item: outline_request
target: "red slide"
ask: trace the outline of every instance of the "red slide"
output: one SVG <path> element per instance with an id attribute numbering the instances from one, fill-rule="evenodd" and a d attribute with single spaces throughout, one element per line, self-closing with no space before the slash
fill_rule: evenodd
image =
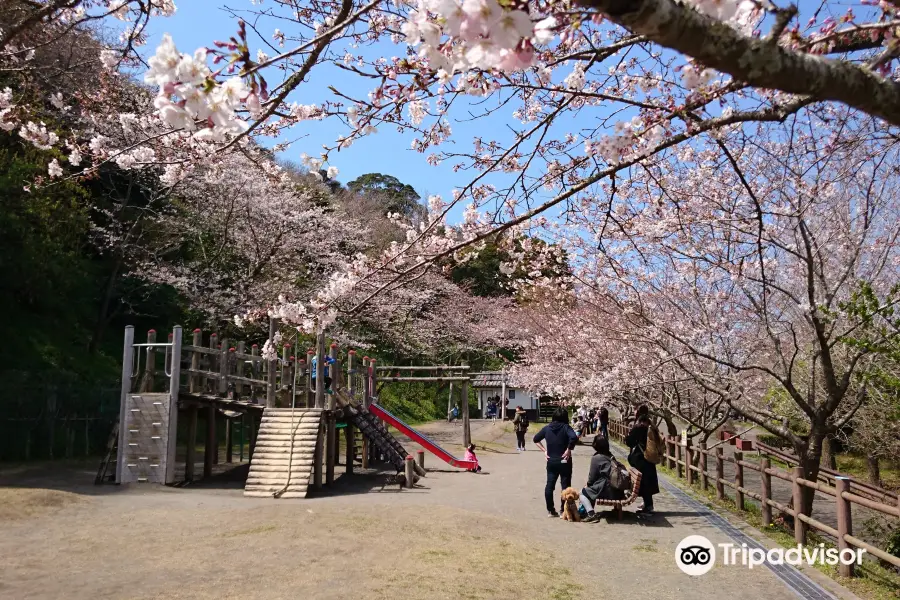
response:
<path id="1" fill-rule="evenodd" d="M 377 404 L 373 404 L 369 406 L 369 411 L 402 432 L 412 440 L 451 466 L 464 469 L 470 469 L 475 468 L 476 464 L 474 461 L 470 461 L 459 459 L 455 457 L 442 448 L 429 438 L 406 424 Z"/>

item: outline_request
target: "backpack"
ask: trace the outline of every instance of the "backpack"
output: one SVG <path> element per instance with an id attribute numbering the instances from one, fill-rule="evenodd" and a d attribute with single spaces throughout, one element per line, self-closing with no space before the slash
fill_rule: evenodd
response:
<path id="1" fill-rule="evenodd" d="M 630 473 L 623 465 L 613 458 L 611 460 L 610 484 L 613 489 L 624 492 L 629 492 L 632 487 L 632 482 Z"/>
<path id="2" fill-rule="evenodd" d="M 644 450 L 644 458 L 650 463 L 655 465 L 660 463 L 661 458 L 661 454 L 660 450 L 661 442 L 659 431 L 655 427 L 651 426 L 648 429 L 646 448 Z"/>
<path id="3" fill-rule="evenodd" d="M 521 417 L 517 427 L 517 431 L 522 432 L 528 431 L 529 423 L 527 416 L 523 413 Z"/>

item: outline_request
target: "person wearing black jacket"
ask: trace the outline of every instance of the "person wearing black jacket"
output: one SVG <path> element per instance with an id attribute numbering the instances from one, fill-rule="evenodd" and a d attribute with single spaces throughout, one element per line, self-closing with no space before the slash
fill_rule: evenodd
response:
<path id="1" fill-rule="evenodd" d="M 557 480 L 561 480 L 561 490 L 571 486 L 572 469 L 571 454 L 578 440 L 577 433 L 568 425 L 568 412 L 560 406 L 553 414 L 551 423 L 544 427 L 534 436 L 533 441 L 545 454 L 547 461 L 546 469 L 547 475 L 547 480 L 545 488 L 545 498 L 548 516 L 553 517 L 560 516 L 554 508 L 553 493 Z"/>
<path id="2" fill-rule="evenodd" d="M 598 499 L 619 499 L 623 496 L 622 492 L 614 489 L 611 483 L 611 475 L 613 467 L 613 461 L 608 439 L 598 435 L 594 437 L 592 444 L 595 453 L 591 459 L 586 488 L 581 489 L 580 502 L 589 515 L 584 521 L 590 523 L 599 521 L 599 516 L 595 514 L 594 505 Z"/>
<path id="3" fill-rule="evenodd" d="M 642 414 L 637 418 L 637 424 L 631 429 L 624 442 L 631 450 L 628 457 L 629 464 L 641 472 L 642 476 L 640 483 L 639 494 L 643 500 L 643 506 L 638 508 L 639 512 L 652 513 L 654 509 L 652 496 L 659 493 L 658 475 L 656 465 L 646 460 L 644 454 L 647 444 L 650 422 L 648 414 Z"/>

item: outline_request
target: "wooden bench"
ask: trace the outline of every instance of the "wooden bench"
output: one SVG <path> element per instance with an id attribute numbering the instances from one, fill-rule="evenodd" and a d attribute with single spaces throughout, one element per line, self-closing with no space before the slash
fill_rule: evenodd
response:
<path id="1" fill-rule="evenodd" d="M 616 513 L 617 518 L 621 520 L 623 507 L 634 503 L 639 497 L 639 491 L 642 474 L 636 469 L 629 466 L 628 469 L 631 475 L 632 481 L 632 486 L 630 494 L 625 498 L 620 500 L 598 499 L 594 506 L 610 506 L 614 508 Z"/>

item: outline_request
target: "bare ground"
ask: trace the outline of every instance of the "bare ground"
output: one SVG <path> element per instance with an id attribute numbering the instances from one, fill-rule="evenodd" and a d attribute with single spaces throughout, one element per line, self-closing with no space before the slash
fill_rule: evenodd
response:
<path id="1" fill-rule="evenodd" d="M 501 423 L 473 422 L 473 434 L 485 473 L 477 475 L 450 469 L 429 454 L 425 466 L 435 468 L 414 490 L 398 490 L 384 473 L 371 472 L 338 479 L 335 485 L 309 500 L 244 499 L 238 477 L 227 475 L 187 488 L 93 486 L 94 463 L 47 467 L 39 465 L 0 469 L 0 524 L 4 532 L 0 539 L 0 598 L 370 598 L 550 598 L 651 597 L 658 600 L 697 597 L 780 600 L 795 596 L 767 570 L 718 566 L 702 578 L 689 578 L 676 568 L 673 548 L 688 534 L 702 534 L 714 542 L 726 541 L 724 535 L 665 493 L 658 497 L 656 515 L 640 519 L 628 512 L 622 521 L 605 520 L 595 525 L 573 524 L 546 518 L 543 505 L 544 459 L 538 451 L 516 454 L 513 439 Z M 435 439 L 460 452 L 461 431 L 456 425 L 437 423 L 425 428 Z M 590 451 L 579 446 L 574 459 L 576 488 L 584 485 Z"/>

